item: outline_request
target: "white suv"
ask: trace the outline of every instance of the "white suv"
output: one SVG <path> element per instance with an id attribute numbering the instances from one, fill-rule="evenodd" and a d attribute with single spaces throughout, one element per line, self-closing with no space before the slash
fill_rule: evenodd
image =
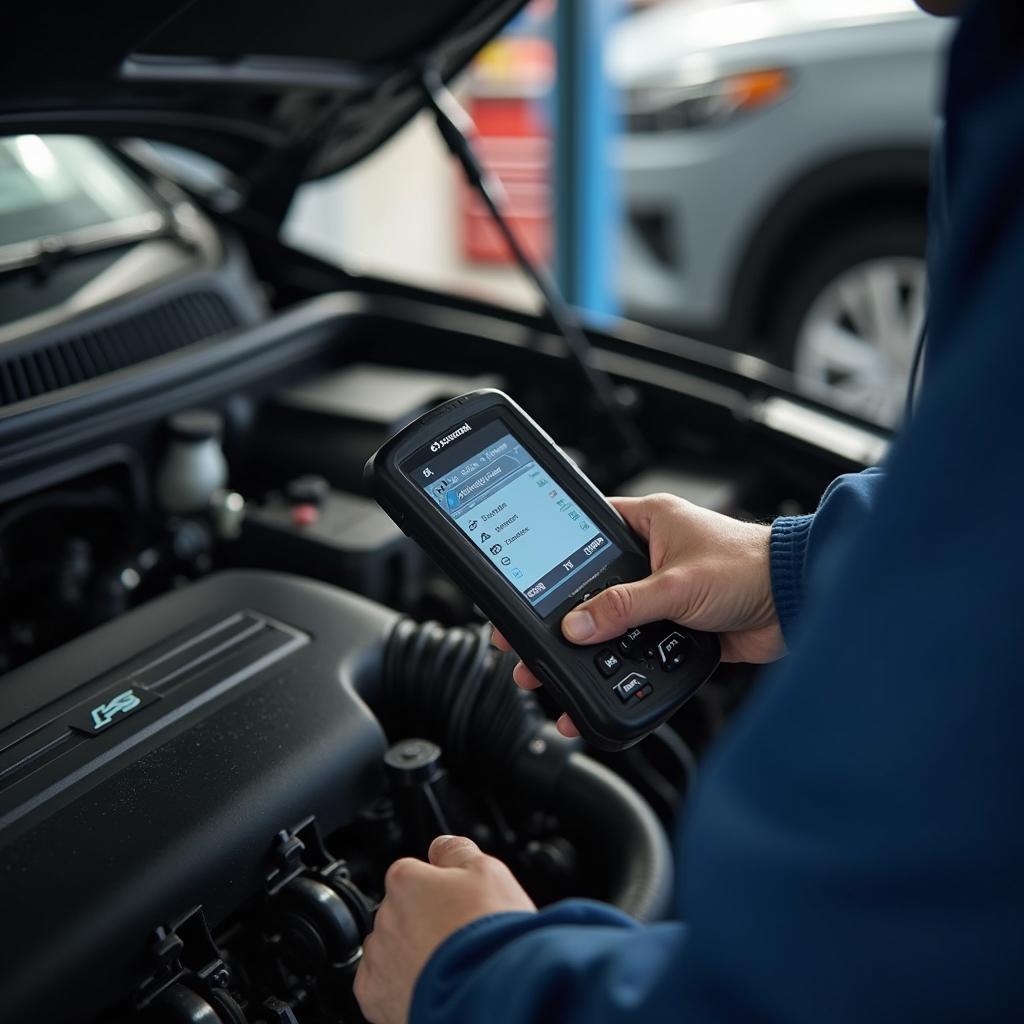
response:
<path id="1" fill-rule="evenodd" d="M 625 313 L 758 353 L 795 372 L 801 389 L 885 425 L 897 421 L 924 302 L 926 205 L 931 146 L 938 122 L 941 58 L 951 24 L 926 17 L 908 0 L 673 0 L 625 19 L 609 41 L 609 72 L 624 96 L 626 130 L 617 153 L 626 195 L 619 287 Z"/>

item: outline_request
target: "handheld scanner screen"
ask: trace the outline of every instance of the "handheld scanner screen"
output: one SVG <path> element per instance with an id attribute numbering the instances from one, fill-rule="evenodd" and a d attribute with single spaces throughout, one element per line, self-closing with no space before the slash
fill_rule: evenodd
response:
<path id="1" fill-rule="evenodd" d="M 592 574 L 621 554 L 619 548 L 595 524 L 548 471 L 499 418 L 457 442 L 433 458 L 412 468 L 409 475 L 466 535 L 485 559 L 518 591 L 541 618 L 551 614 L 582 574 Z"/>

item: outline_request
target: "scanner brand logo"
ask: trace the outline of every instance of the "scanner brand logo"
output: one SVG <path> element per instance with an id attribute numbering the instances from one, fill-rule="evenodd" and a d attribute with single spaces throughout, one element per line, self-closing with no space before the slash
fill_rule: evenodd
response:
<path id="1" fill-rule="evenodd" d="M 465 423 L 447 435 L 438 439 L 431 443 L 430 449 L 433 453 L 441 450 L 453 441 L 472 430 L 472 427 L 467 423 Z"/>

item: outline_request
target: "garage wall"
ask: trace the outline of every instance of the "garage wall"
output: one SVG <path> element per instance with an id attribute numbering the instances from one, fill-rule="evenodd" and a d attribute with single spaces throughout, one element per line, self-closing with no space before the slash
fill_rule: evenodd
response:
<path id="1" fill-rule="evenodd" d="M 423 286 L 449 290 L 523 308 L 537 308 L 534 293 L 515 268 L 478 266 L 463 260 L 459 235 L 458 180 L 430 117 L 422 114 L 378 153 L 340 176 L 304 186 L 290 214 L 284 233 L 290 243 L 309 250 L 352 271 L 396 278 Z"/>

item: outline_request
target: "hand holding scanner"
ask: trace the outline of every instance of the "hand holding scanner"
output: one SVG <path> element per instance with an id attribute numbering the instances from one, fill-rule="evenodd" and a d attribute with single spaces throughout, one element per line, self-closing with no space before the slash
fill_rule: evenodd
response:
<path id="1" fill-rule="evenodd" d="M 616 640 L 593 646 L 576 646 L 563 637 L 559 623 L 569 610 L 607 587 L 650 576 L 648 550 L 608 502 L 533 419 L 505 394 L 488 388 L 455 398 L 424 414 L 385 443 L 370 459 L 365 470 L 370 489 L 386 513 L 451 575 L 500 630 L 589 742 L 606 750 L 624 749 L 646 736 L 691 697 L 717 666 L 720 654 L 719 638 L 666 621 L 638 626 Z"/>

